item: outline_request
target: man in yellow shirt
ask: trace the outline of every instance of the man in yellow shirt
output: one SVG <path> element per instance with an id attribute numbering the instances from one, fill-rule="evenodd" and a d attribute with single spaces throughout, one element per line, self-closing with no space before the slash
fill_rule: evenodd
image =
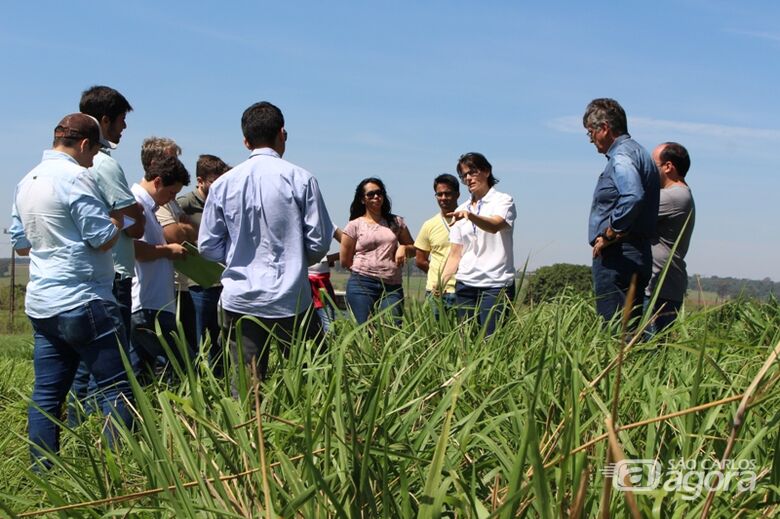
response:
<path id="1" fill-rule="evenodd" d="M 450 174 L 442 174 L 435 178 L 433 185 L 435 195 L 440 211 L 422 225 L 415 242 L 416 254 L 415 262 L 417 267 L 427 273 L 426 294 L 431 297 L 434 287 L 438 286 L 441 279 L 441 274 L 450 250 L 449 231 L 449 220 L 446 215 L 454 211 L 458 207 L 459 189 L 459 183 L 457 178 Z M 453 307 L 454 301 L 455 280 L 454 276 L 447 284 L 441 296 L 445 307 Z M 434 314 L 438 319 L 438 310 L 439 306 L 434 304 Z"/>

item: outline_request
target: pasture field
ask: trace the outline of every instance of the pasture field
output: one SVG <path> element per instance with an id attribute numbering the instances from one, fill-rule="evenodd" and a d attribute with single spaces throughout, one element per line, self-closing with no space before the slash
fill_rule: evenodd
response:
<path id="1" fill-rule="evenodd" d="M 25 435 L 25 411 L 32 381 L 31 340 L 26 334 L 0 337 L 0 510 L 7 516 L 47 511 L 46 517 L 516 517 L 596 517 L 605 508 L 614 517 L 629 517 L 633 508 L 640 517 L 701 517 L 710 486 L 716 489 L 707 517 L 776 517 L 780 504 L 780 363 L 771 356 L 780 342 L 780 308 L 777 302 L 734 302 L 685 314 L 669 332 L 645 342 L 629 342 L 620 363 L 621 335 L 618 324 L 604 329 L 587 299 L 565 294 L 550 302 L 534 306 L 518 305 L 501 330 L 486 340 L 470 321 L 459 322 L 452 315 L 434 322 L 430 308 L 411 299 L 401 327 L 380 317 L 360 327 L 346 320 L 337 321 L 326 350 L 314 356 L 311 345 L 297 340 L 287 361 L 273 353 L 269 377 L 254 391 L 250 374 L 241 373 L 238 398 L 232 398 L 228 382 L 216 379 L 203 361 L 182 369 L 179 385 L 135 386 L 135 431 L 124 431 L 119 451 L 106 450 L 100 435 L 101 419 L 93 415 L 80 427 L 63 431 L 63 449 L 46 475 L 30 471 Z M 660 466 L 661 473 L 635 473 L 632 487 L 647 486 L 628 493 L 627 479 L 606 476 L 608 449 L 613 460 L 634 459 L 635 468 Z M 720 484 L 707 473 L 721 456 L 731 460 Z M 674 479 L 681 466 L 694 474 Z M 613 415 L 616 432 L 609 438 L 610 420 Z M 606 482 L 616 487 L 605 497 Z"/>

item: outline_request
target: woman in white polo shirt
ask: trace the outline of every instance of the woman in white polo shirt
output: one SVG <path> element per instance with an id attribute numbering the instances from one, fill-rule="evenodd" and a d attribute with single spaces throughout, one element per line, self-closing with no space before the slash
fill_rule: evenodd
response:
<path id="1" fill-rule="evenodd" d="M 484 155 L 477 153 L 467 153 L 458 158 L 457 171 L 463 184 L 467 186 L 471 196 L 469 201 L 459 206 L 454 212 L 449 214 L 452 218 L 450 234 L 451 249 L 442 276 L 442 285 L 454 275 L 456 280 L 455 295 L 459 318 L 475 315 L 480 324 L 486 328 L 486 336 L 493 333 L 497 323 L 503 316 L 515 295 L 515 271 L 513 257 L 513 226 L 516 215 L 516 208 L 512 197 L 493 188 L 498 181 L 492 174 L 492 167 Z"/>

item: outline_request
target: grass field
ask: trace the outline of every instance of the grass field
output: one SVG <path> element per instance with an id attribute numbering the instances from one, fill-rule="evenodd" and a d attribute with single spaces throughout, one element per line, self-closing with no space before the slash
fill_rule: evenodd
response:
<path id="1" fill-rule="evenodd" d="M 25 432 L 25 408 L 32 378 L 30 340 L 26 335 L 0 337 L 0 505 L 8 516 L 70 505 L 78 507 L 59 513 L 65 517 L 489 517 L 595 517 L 605 508 L 615 517 L 629 517 L 628 492 L 614 488 L 603 506 L 607 452 L 661 464 L 665 481 L 653 490 L 632 492 L 639 517 L 699 517 L 706 503 L 706 473 L 696 474 L 677 487 L 668 476 L 680 459 L 701 468 L 725 456 L 741 467 L 742 488 L 734 478 L 715 494 L 709 517 L 775 517 L 778 511 L 780 401 L 778 361 L 761 368 L 780 340 L 780 309 L 776 301 L 731 303 L 684 315 L 669 334 L 628 346 L 622 363 L 617 363 L 621 342 L 616 328 L 602 328 L 589 300 L 564 294 L 555 301 L 532 307 L 518 306 L 502 330 L 485 340 L 470 322 L 432 321 L 429 308 L 410 300 L 400 329 L 380 318 L 362 327 L 338 320 L 326 352 L 313 357 L 309 345 L 298 340 L 288 361 L 273 356 L 271 372 L 258 395 L 245 383 L 237 400 L 201 361 L 183 373 L 183 383 L 172 388 L 159 383 L 135 392 L 136 429 L 126 433 L 119 452 L 106 451 L 100 438 L 98 416 L 63 435 L 64 445 L 56 467 L 43 477 L 29 471 Z M 747 413 L 730 441 L 740 398 L 747 390 Z M 618 429 L 610 441 L 606 419 L 613 416 Z"/>

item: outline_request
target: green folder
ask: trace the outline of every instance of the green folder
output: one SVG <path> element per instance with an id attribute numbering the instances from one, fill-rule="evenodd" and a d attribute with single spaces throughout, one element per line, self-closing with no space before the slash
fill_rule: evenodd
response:
<path id="1" fill-rule="evenodd" d="M 225 268 L 222 264 L 203 258 L 198 251 L 196 246 L 188 242 L 181 243 L 187 252 L 183 259 L 174 260 L 174 268 L 179 272 L 183 274 L 199 285 L 208 288 L 218 283 Z"/>

